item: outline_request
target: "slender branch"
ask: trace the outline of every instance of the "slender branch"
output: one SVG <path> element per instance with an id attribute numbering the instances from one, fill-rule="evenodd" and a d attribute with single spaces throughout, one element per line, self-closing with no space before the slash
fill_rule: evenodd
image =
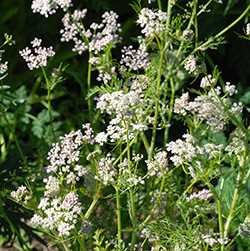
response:
<path id="1" fill-rule="evenodd" d="M 99 199 L 100 195 L 100 187 L 98 187 L 95 194 L 91 204 L 90 205 L 83 218 L 86 220 L 88 219 L 94 210 L 97 203 Z"/>
<path id="2" fill-rule="evenodd" d="M 92 66 L 89 62 L 88 64 L 88 68 L 87 81 L 88 92 L 90 91 L 91 85 L 91 80 Z M 92 104 L 90 96 L 88 99 L 88 106 L 89 112 L 91 115 Z M 91 53 L 89 56 L 90 59 L 91 55 Z"/>
<path id="3" fill-rule="evenodd" d="M 46 83 L 47 95 L 47 102 L 49 117 L 51 130 L 52 130 L 53 139 L 55 140 L 56 139 L 55 132 L 52 122 L 53 122 L 52 112 L 51 97 L 51 84 L 49 79 L 48 78 L 45 70 L 43 66 L 42 68 L 42 72 Z"/>
<path id="4" fill-rule="evenodd" d="M 239 189 L 241 178 L 241 171 L 239 171 L 239 172 L 236 179 L 236 186 L 233 194 L 233 198 L 231 204 L 229 212 L 224 228 L 224 237 L 225 239 L 228 235 L 230 224 L 234 216 L 235 208 L 236 207 L 239 195 Z"/>
<path id="5" fill-rule="evenodd" d="M 214 36 L 213 39 L 214 40 L 222 36 L 223 35 L 234 26 L 246 15 L 247 15 L 250 10 L 250 3 L 247 8 L 243 11 L 241 15 L 229 25 L 221 31 Z M 201 50 L 207 46 L 208 46 L 210 42 L 211 44 L 211 40 L 208 40 L 196 48 L 193 52 L 194 54 L 197 51 Z"/>
<path id="6" fill-rule="evenodd" d="M 122 233 L 121 216 L 121 212 L 120 197 L 119 188 L 117 187 L 115 188 L 116 192 L 116 206 L 117 222 L 117 235 L 118 243 L 118 247 L 119 251 L 121 249 L 122 239 Z"/>

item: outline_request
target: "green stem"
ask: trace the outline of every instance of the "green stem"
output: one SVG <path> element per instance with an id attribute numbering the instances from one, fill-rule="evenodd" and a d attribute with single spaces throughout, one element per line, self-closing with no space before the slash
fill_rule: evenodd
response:
<path id="1" fill-rule="evenodd" d="M 228 26 L 216 35 L 215 38 L 217 38 L 223 35 L 224 34 L 239 22 L 245 15 L 249 13 L 250 9 L 250 3 L 248 6 L 242 14 L 234 21 Z"/>
<path id="2" fill-rule="evenodd" d="M 83 237 L 79 239 L 78 238 L 78 242 L 80 246 L 80 251 L 87 251 L 86 246 L 85 248 L 85 244 L 84 237 Z"/>
<path id="3" fill-rule="evenodd" d="M 227 238 L 229 230 L 230 224 L 233 218 L 234 218 L 234 214 L 235 208 L 236 207 L 239 195 L 239 189 L 241 178 L 241 172 L 240 170 L 237 176 L 236 182 L 236 186 L 233 194 L 233 198 L 231 204 L 228 216 L 225 223 L 224 230 L 224 238 Z"/>
<path id="4" fill-rule="evenodd" d="M 62 241 L 62 245 L 65 251 L 70 251 L 70 250 L 64 242 L 65 241 Z"/>
<path id="5" fill-rule="evenodd" d="M 136 213 L 135 202 L 134 198 L 133 187 L 129 190 L 129 213 L 133 229 L 132 231 L 131 246 L 131 251 L 134 251 L 136 242 L 136 232 L 137 226 Z M 129 127 L 127 124 L 126 128 L 127 127 L 126 133 L 127 135 L 127 152 L 128 166 L 130 178 L 132 175 L 131 156 L 130 150 L 129 133 Z"/>
<path id="6" fill-rule="evenodd" d="M 144 146 L 146 150 L 147 154 L 149 154 L 150 150 L 150 146 L 146 137 L 144 133 L 142 131 L 140 135 L 141 136 Z"/>
<path id="7" fill-rule="evenodd" d="M 118 250 L 122 249 L 121 248 L 122 240 L 122 232 L 121 217 L 121 213 L 120 196 L 119 189 L 118 187 L 114 188 L 116 189 L 116 206 L 117 222 L 117 232 L 118 246 Z"/>
<path id="8" fill-rule="evenodd" d="M 95 194 L 91 204 L 90 205 L 84 216 L 84 219 L 87 220 L 90 216 L 94 210 L 97 203 L 99 199 L 100 195 L 100 188 L 98 188 Z"/>
<path id="9" fill-rule="evenodd" d="M 88 64 L 88 68 L 87 81 L 88 92 L 90 91 L 91 85 L 91 80 L 92 66 L 89 62 Z M 90 116 L 91 116 L 92 104 L 91 99 L 92 98 L 88 97 L 88 107 Z M 89 56 L 90 59 L 91 55 L 91 53 Z"/>
<path id="10" fill-rule="evenodd" d="M 114 166 L 118 163 L 127 152 L 129 147 L 132 146 L 136 139 L 135 137 L 130 143 L 129 141 L 129 143 L 126 147 L 120 154 L 114 162 L 114 164 L 113 162 Z"/>
<path id="11" fill-rule="evenodd" d="M 134 196 L 132 189 L 131 188 L 129 192 L 130 206 L 130 215 L 133 228 L 132 234 L 131 245 L 131 251 L 134 251 L 136 240 L 136 231 L 137 225 L 135 205 Z"/>
<path id="12" fill-rule="evenodd" d="M 209 0 L 202 8 L 197 14 L 197 16 L 198 16 L 204 12 L 207 8 L 214 0 Z"/>
<path id="13" fill-rule="evenodd" d="M 223 35 L 234 26 L 246 15 L 247 15 L 250 9 L 250 3 L 243 13 L 235 20 L 229 25 L 217 34 L 214 36 L 213 40 L 214 40 L 222 36 Z M 193 51 L 193 53 L 197 51 L 201 50 L 207 46 L 212 41 L 210 40 L 209 40 L 205 42 L 198 47 Z"/>
<path id="14" fill-rule="evenodd" d="M 52 123 L 53 121 L 52 113 L 51 96 L 51 85 L 50 81 L 47 76 L 45 69 L 42 66 L 42 72 L 46 83 L 47 95 L 47 103 L 49 116 L 50 122 L 50 126 L 52 131 L 53 139 L 56 140 L 55 131 Z"/>
<path id="15" fill-rule="evenodd" d="M 149 161 L 152 157 L 152 156 L 155 144 L 156 138 L 157 126 L 158 122 L 159 108 L 159 103 L 160 97 L 159 99 L 160 93 L 161 78 L 162 72 L 162 68 L 164 55 L 164 51 L 161 51 L 160 55 L 160 59 L 158 72 L 157 81 L 156 91 L 155 104 L 155 113 L 154 118 L 153 129 L 151 141 L 150 146 L 148 157 Z"/>
<path id="16" fill-rule="evenodd" d="M 187 195 L 185 194 L 190 191 L 190 190 L 194 185 L 194 184 L 198 182 L 198 180 L 197 179 L 193 179 L 191 183 L 190 184 L 183 193 L 183 195 Z"/>
<path id="17" fill-rule="evenodd" d="M 162 10 L 162 7 L 161 0 L 157 0 L 159 10 Z"/>
<path id="18" fill-rule="evenodd" d="M 168 33 L 169 31 L 171 18 L 172 10 L 173 3 L 171 2 L 174 0 L 170 0 L 168 1 L 167 12 L 167 18 L 166 29 Z"/>
<path id="19" fill-rule="evenodd" d="M 165 181 L 167 178 L 167 177 L 171 176 L 175 169 L 176 168 L 171 169 L 167 174 L 167 176 L 162 177 L 160 188 L 160 192 L 156 201 L 159 202 L 157 203 L 155 203 L 151 209 L 149 214 L 142 223 L 141 222 L 138 228 L 138 229 L 142 229 L 148 222 L 150 220 L 155 209 L 159 207 L 160 204 L 157 204 L 160 203 L 159 197 L 160 199 L 161 197 L 161 195 L 163 191 L 165 183 Z"/>
<path id="20" fill-rule="evenodd" d="M 186 28 L 186 30 L 189 30 L 191 27 L 193 23 L 195 18 L 196 18 L 197 14 L 197 0 L 194 0 L 193 3 L 193 5 L 192 14 L 188 24 Z M 177 55 L 176 57 L 178 58 L 183 48 L 185 42 L 186 41 L 182 40 L 180 46 L 178 50 Z"/>
<path id="21" fill-rule="evenodd" d="M 197 47 L 198 43 L 198 24 L 197 13 L 194 17 L 194 22 L 195 36 L 195 47 Z M 198 0 L 195 0 L 194 3 L 194 10 L 196 14 L 197 12 L 197 10 Z"/>
<path id="22" fill-rule="evenodd" d="M 175 95 L 175 88 L 173 80 L 173 78 L 170 78 L 171 93 L 169 105 L 168 118 L 167 123 L 164 134 L 164 146 L 166 145 L 169 139 L 169 134 L 170 124 L 173 114 L 174 103 Z"/>
<path id="23" fill-rule="evenodd" d="M 220 238 L 222 238 L 223 240 L 224 236 L 224 228 L 222 216 L 222 207 L 221 203 L 220 198 L 217 198 L 217 208 L 218 220 L 219 226 Z M 222 244 L 221 247 L 221 251 L 224 251 L 224 244 Z"/>
<path id="24" fill-rule="evenodd" d="M 14 137 L 14 138 L 16 146 L 20 155 L 25 166 L 28 166 L 27 159 L 24 154 L 17 138 L 15 134 Z"/>
<path id="25" fill-rule="evenodd" d="M 153 152 L 155 144 L 156 138 L 157 127 L 159 111 L 159 105 L 161 85 L 161 80 L 163 63 L 165 51 L 168 47 L 169 46 L 169 42 L 166 43 L 164 47 L 162 47 L 160 43 L 157 41 L 158 42 L 158 46 L 160 50 L 160 58 L 158 72 L 157 79 L 156 94 L 155 109 L 155 114 L 154 119 L 152 136 L 149 150 L 148 155 L 148 159 L 151 159 L 152 157 Z M 173 5 L 172 0 L 169 0 L 168 2 L 167 15 L 168 17 L 166 25 L 166 29 L 169 34 L 170 23 L 171 21 L 172 7 Z"/>

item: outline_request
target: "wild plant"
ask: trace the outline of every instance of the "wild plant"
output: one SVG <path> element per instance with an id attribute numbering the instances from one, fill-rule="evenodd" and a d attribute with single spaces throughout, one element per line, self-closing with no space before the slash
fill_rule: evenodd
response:
<path id="1" fill-rule="evenodd" d="M 32 11 L 48 18 L 58 11 L 65 12 L 62 21 L 62 28 L 59 32 L 63 43 L 69 43 L 77 56 L 88 55 L 88 65 L 87 76 L 84 85 L 87 90 L 85 97 L 88 110 L 88 119 L 82 122 L 82 128 L 77 128 L 59 137 L 52 118 L 56 110 L 51 102 L 55 87 L 64 80 L 51 72 L 47 65 L 57 52 L 51 47 L 43 47 L 41 39 L 33 38 L 31 46 L 19 51 L 30 70 L 37 69 L 42 72 L 47 92 L 48 127 L 51 128 L 51 145 L 42 175 L 43 183 L 42 190 L 36 184 L 35 180 L 27 179 L 26 186 L 22 185 L 10 194 L 13 200 L 34 213 L 28 223 L 38 235 L 48 238 L 49 242 L 62 250 L 215 250 L 231 250 L 238 247 L 247 248 L 249 244 L 250 223 L 249 216 L 250 203 L 248 194 L 249 178 L 249 125 L 246 116 L 248 109 L 238 98 L 236 85 L 222 79 L 220 71 L 209 58 L 209 51 L 217 49 L 225 40 L 223 35 L 250 14 L 250 5 L 230 24 L 204 41 L 200 41 L 199 30 L 199 21 L 209 10 L 221 4 L 219 0 L 202 2 L 197 0 L 180 3 L 174 0 L 169 0 L 165 10 L 160 0 L 144 5 L 138 0 L 132 6 L 138 17 L 136 22 L 140 32 L 134 43 L 121 46 L 122 42 L 122 27 L 119 23 L 119 16 L 113 11 L 104 12 L 100 21 L 87 25 L 83 20 L 88 14 L 86 9 L 74 9 L 73 1 L 49 0 L 40 1 L 32 0 Z M 249 40 L 249 24 L 246 24 L 244 38 Z"/>

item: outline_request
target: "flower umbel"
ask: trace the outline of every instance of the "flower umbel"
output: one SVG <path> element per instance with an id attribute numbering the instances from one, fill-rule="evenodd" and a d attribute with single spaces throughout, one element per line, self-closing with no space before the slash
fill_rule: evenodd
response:
<path id="1" fill-rule="evenodd" d="M 43 40 L 36 38 L 32 41 L 31 42 L 32 47 L 31 49 L 27 47 L 19 52 L 20 54 L 26 62 L 28 67 L 31 69 L 29 70 L 37 69 L 41 67 L 46 67 L 48 62 L 48 58 L 52 57 L 56 54 L 55 53 L 52 47 L 47 47 L 49 48 L 43 47 L 41 45 Z"/>

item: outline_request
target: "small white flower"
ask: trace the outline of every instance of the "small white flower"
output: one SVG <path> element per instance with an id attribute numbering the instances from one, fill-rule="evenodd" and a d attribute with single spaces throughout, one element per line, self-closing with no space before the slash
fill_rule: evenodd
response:
<path id="1" fill-rule="evenodd" d="M 3 51 L 0 51 L 0 75 L 2 75 L 7 72 L 8 68 L 8 62 L 2 62 L 2 55 Z"/>
<path id="2" fill-rule="evenodd" d="M 206 76 L 201 79 L 200 87 L 204 89 L 208 87 L 209 87 L 213 86 L 216 82 L 216 79 L 212 77 L 212 75 L 210 74 Z"/>
<path id="3" fill-rule="evenodd" d="M 188 134 L 184 134 L 183 136 L 183 140 L 179 139 L 175 141 L 172 141 L 167 144 L 167 151 L 172 153 L 172 155 L 170 158 L 170 160 L 175 164 L 173 165 L 178 166 L 184 164 L 185 162 L 189 162 L 201 152 L 200 148 L 199 147 L 195 145 L 195 139 L 192 135 Z"/>
<path id="4" fill-rule="evenodd" d="M 189 73 L 192 74 L 196 73 L 199 67 L 197 61 L 197 60 L 194 55 L 190 55 L 186 60 L 184 66 L 185 70 Z"/>
<path id="5" fill-rule="evenodd" d="M 31 198 L 30 193 L 26 187 L 22 185 L 21 187 L 20 185 L 16 191 L 12 191 L 10 195 L 14 199 L 18 202 L 22 202 L 27 203 L 27 201 Z"/>
<path id="6" fill-rule="evenodd" d="M 217 244 L 226 245 L 229 241 L 229 239 L 227 238 L 220 238 L 218 233 L 214 233 L 210 234 L 202 235 L 202 240 L 210 246 L 213 246 Z"/>
<path id="7" fill-rule="evenodd" d="M 148 171 L 148 175 L 151 176 L 155 176 L 160 177 L 164 175 L 168 170 L 168 161 L 167 152 L 165 151 L 161 151 L 157 153 L 156 154 L 152 160 L 150 160 L 146 161 Z"/>
<path id="8" fill-rule="evenodd" d="M 189 102 L 189 93 L 185 93 L 180 97 L 175 100 L 174 108 L 174 112 L 178 114 L 185 115 L 187 114 L 187 109 Z"/>
<path id="9" fill-rule="evenodd" d="M 212 193 L 208 190 L 206 189 L 204 189 L 196 193 L 192 193 L 188 198 L 187 196 L 187 201 L 198 200 L 207 200 L 212 197 Z"/>
<path id="10" fill-rule="evenodd" d="M 122 57 L 120 63 L 124 65 L 128 68 L 132 70 L 146 69 L 147 68 L 149 64 L 149 60 L 148 56 L 149 56 L 146 50 L 146 45 L 142 43 L 141 43 L 138 49 L 137 50 L 133 49 L 133 46 L 125 47 L 122 50 Z"/>
<path id="11" fill-rule="evenodd" d="M 237 91 L 236 86 L 231 84 L 230 82 L 226 82 L 225 88 L 225 92 L 229 94 L 229 96 L 232 96 L 237 93 Z"/>
<path id="12" fill-rule="evenodd" d="M 47 47 L 49 48 L 43 47 L 41 47 L 42 40 L 37 38 L 35 38 L 32 42 L 31 40 L 31 44 L 33 48 L 31 49 L 27 47 L 19 52 L 20 54 L 26 62 L 30 70 L 37 69 L 41 67 L 45 67 L 47 66 L 48 58 L 53 57 L 55 54 L 52 47 Z"/>
<path id="13" fill-rule="evenodd" d="M 156 11 L 146 8 L 143 8 L 140 13 L 137 22 L 140 26 L 142 29 L 141 33 L 145 35 L 145 37 L 150 37 L 160 33 L 164 31 L 165 29 L 165 25 L 167 18 L 168 18 L 166 13 L 160 10 Z"/>
<path id="14" fill-rule="evenodd" d="M 30 222 L 30 223 L 52 231 L 58 231 L 59 236 L 69 236 L 72 229 L 75 229 L 82 209 L 77 194 L 73 192 L 69 192 L 64 198 L 60 197 L 43 197 L 40 201 L 38 208 L 39 210 L 39 214 L 34 214 Z"/>
<path id="15" fill-rule="evenodd" d="M 50 15 L 54 14 L 59 7 L 65 11 L 72 5 L 72 0 L 33 0 L 32 3 L 31 8 L 34 14 L 35 13 L 39 13 L 44 16 L 47 17 Z"/>
<path id="16" fill-rule="evenodd" d="M 114 159 L 109 155 L 106 156 L 108 157 L 100 159 L 98 166 L 98 170 L 97 175 L 95 178 L 100 181 L 105 185 L 111 184 L 114 183 L 117 172 L 113 165 L 113 163 Z"/>
<path id="17" fill-rule="evenodd" d="M 52 176 L 50 176 L 46 179 L 44 179 L 45 185 L 46 183 L 45 189 L 46 187 L 45 196 L 53 196 L 59 192 L 60 188 L 58 179 Z"/>
<path id="18" fill-rule="evenodd" d="M 1 60 L 0 62 L 0 75 L 1 75 L 7 72 L 8 68 L 8 62 L 1 63 Z"/>
<path id="19" fill-rule="evenodd" d="M 59 232 L 59 236 L 68 236 L 70 235 L 70 231 L 74 228 L 74 225 L 68 224 L 70 223 L 60 222 L 57 228 L 58 232 Z"/>
<path id="20" fill-rule="evenodd" d="M 250 23 L 247 23 L 246 26 L 246 35 L 249 36 L 250 36 Z"/>
<path id="21" fill-rule="evenodd" d="M 107 142 L 107 138 L 108 138 L 106 133 L 105 132 L 101 132 L 97 134 L 95 138 L 95 140 L 98 144 L 102 145 Z"/>
<path id="22" fill-rule="evenodd" d="M 189 29 L 185 29 L 187 30 L 184 30 L 182 36 L 184 39 L 184 40 L 188 41 L 192 41 L 194 37 L 194 33 L 193 30 Z"/>

